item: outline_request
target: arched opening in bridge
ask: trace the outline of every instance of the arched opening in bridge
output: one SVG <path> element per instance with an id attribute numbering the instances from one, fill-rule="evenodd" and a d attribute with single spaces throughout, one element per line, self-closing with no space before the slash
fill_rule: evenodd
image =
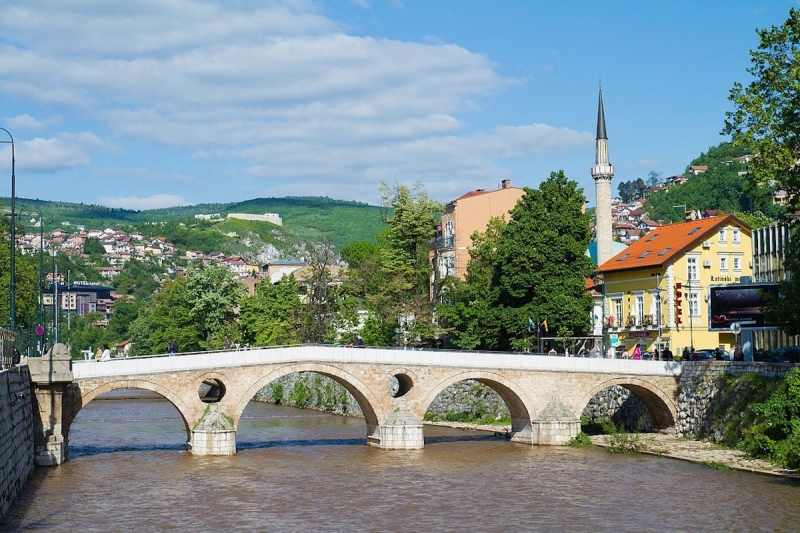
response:
<path id="1" fill-rule="evenodd" d="M 217 403 L 222 400 L 226 393 L 226 388 L 224 383 L 220 379 L 214 378 L 205 378 L 200 384 L 198 388 L 198 396 L 203 403 Z"/>
<path id="2" fill-rule="evenodd" d="M 595 393 L 583 409 L 581 416 L 582 430 L 590 434 L 604 433 L 614 430 L 620 430 L 628 432 L 650 432 L 674 426 L 674 417 L 665 401 L 654 391 L 640 385 L 620 383 L 603 388 Z"/>
<path id="3" fill-rule="evenodd" d="M 366 418 L 368 434 L 377 426 L 377 418 L 369 403 L 352 384 L 338 376 L 324 372 L 300 371 L 280 375 L 257 391 L 243 411 L 237 427 L 237 446 L 238 450 L 268 446 L 288 446 L 300 444 L 344 444 L 363 445 L 367 442 L 364 427 Z"/>
<path id="4" fill-rule="evenodd" d="M 395 398 L 400 398 L 406 395 L 413 387 L 413 381 L 411 377 L 404 373 L 398 373 L 389 378 L 387 386 L 390 395 Z"/>
<path id="5" fill-rule="evenodd" d="M 472 379 L 467 379 L 449 386 L 439 393 L 429 406 L 425 414 L 424 421 L 459 422 L 481 424 L 503 424 L 510 425 L 510 413 L 505 403 L 498 393 L 489 386 Z"/>
<path id="6" fill-rule="evenodd" d="M 70 458 L 105 453 L 130 452 L 144 452 L 161 450 L 178 451 L 186 450 L 189 437 L 189 429 L 178 409 L 163 396 L 151 390 L 136 388 L 113 388 L 93 397 L 80 408 L 79 402 L 73 402 L 72 414 L 64 420 L 64 434 L 68 441 L 68 454 Z"/>
<path id="7" fill-rule="evenodd" d="M 426 422 L 450 422 L 491 426 L 496 435 L 511 437 L 530 431 L 531 416 L 518 392 L 514 390 L 510 384 L 505 384 L 492 378 L 476 376 L 459 380 L 455 380 L 442 389 L 428 404 L 424 417 Z M 428 427 L 425 431 L 426 439 L 433 433 Z"/>

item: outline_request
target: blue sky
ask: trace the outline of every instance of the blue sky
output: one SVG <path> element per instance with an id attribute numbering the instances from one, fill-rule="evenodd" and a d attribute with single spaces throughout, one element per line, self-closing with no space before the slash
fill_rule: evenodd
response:
<path id="1" fill-rule="evenodd" d="M 110 2 L 103 0 L 11 0 L 0 5 L 0 124 L 15 135 L 17 196 L 141 209 L 210 202 L 230 202 L 269 196 L 323 196 L 379 204 L 379 182 L 422 183 L 431 197 L 446 202 L 474 188 L 494 189 L 506 177 L 516 186 L 535 186 L 558 168 L 580 183 L 593 204 L 594 192 L 589 170 L 593 166 L 598 80 L 602 80 L 611 161 L 616 168 L 615 184 L 656 171 L 668 176 L 681 173 L 690 160 L 720 141 L 729 88 L 736 81 L 747 82 L 748 51 L 758 46 L 755 29 L 783 24 L 797 0 L 756 0 L 643 2 L 639 1 L 299 0 L 273 1 L 255 0 Z M 8 146 L 2 145 L 0 174 L 11 170 Z M 10 179 L 0 181 L 0 196 L 10 196 Z"/>

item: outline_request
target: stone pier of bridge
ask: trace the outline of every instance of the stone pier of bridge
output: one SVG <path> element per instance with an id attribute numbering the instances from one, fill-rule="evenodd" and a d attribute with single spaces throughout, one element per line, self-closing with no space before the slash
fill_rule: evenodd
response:
<path id="1" fill-rule="evenodd" d="M 494 389 L 507 405 L 512 419 L 510 440 L 531 445 L 564 445 L 580 431 L 580 414 L 594 395 L 617 384 L 632 390 L 646 406 L 655 428 L 668 428 L 675 424 L 680 363 L 551 357 L 520 354 L 398 350 L 370 348 L 362 349 L 307 345 L 293 347 L 144 358 L 123 358 L 105 362 L 75 362 L 71 369 L 74 379 L 61 390 L 59 423 L 52 428 L 60 430 L 66 454 L 70 426 L 83 407 L 102 394 L 124 388 L 145 389 L 159 394 L 174 405 L 185 423 L 188 449 L 195 455 L 232 455 L 236 453 L 236 430 L 247 405 L 259 390 L 286 374 L 311 372 L 326 376 L 341 384 L 355 398 L 364 414 L 367 444 L 385 449 L 418 449 L 424 447 L 424 416 L 430 404 L 446 387 L 471 378 Z M 212 401 L 197 392 L 208 389 L 209 384 L 215 392 Z"/>

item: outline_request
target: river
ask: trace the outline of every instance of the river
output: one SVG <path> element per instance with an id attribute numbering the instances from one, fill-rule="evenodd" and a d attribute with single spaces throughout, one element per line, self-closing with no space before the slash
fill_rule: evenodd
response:
<path id="1" fill-rule="evenodd" d="M 529 531 L 644 532 L 797 531 L 800 526 L 800 484 L 790 480 L 733 471 L 718 471 L 702 466 L 653 456 L 613 455 L 596 448 L 539 447 L 516 444 L 488 434 L 425 426 L 426 449 L 415 451 L 386 451 L 365 446 L 364 420 L 253 402 L 246 409 L 238 431 L 238 455 L 231 457 L 194 457 L 185 451 L 186 432 L 176 410 L 164 399 L 97 399 L 80 412 L 71 429 L 70 460 L 58 468 L 38 469 L 7 517 L 0 531 L 90 532 L 213 531 L 221 532 L 342 531 L 409 532 L 436 531 Z"/>

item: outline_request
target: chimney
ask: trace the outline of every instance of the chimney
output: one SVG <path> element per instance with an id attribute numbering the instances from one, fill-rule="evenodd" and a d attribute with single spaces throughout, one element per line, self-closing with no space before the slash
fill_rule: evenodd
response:
<path id="1" fill-rule="evenodd" d="M 510 188 L 510 184 L 511 180 L 509 179 L 505 179 L 501 181 L 501 188 L 504 189 Z"/>

